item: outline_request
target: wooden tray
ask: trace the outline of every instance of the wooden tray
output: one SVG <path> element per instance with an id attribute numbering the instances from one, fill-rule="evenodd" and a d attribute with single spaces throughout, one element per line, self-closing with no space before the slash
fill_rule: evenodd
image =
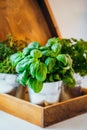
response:
<path id="1" fill-rule="evenodd" d="M 6 112 L 23 119 L 27 121 L 42 127 L 46 127 L 48 126 L 64 120 L 84 113 L 87 112 L 87 89 L 82 88 L 83 94 L 83 95 L 72 99 L 66 100 L 68 101 L 61 102 L 48 106 L 44 107 L 37 105 L 35 105 L 29 102 L 28 93 L 26 89 L 21 86 L 16 90 L 15 97 L 11 95 L 7 94 L 0 94 L 0 109 Z M 38 116 L 38 120 L 37 118 Z"/>

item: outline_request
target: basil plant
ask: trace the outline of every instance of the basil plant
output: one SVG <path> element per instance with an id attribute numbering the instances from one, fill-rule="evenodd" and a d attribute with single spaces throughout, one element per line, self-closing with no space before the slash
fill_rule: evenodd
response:
<path id="1" fill-rule="evenodd" d="M 18 52 L 12 55 L 11 55 L 10 59 L 13 66 L 15 66 L 16 70 L 17 74 L 18 72 L 18 77 L 17 79 L 20 84 L 24 86 L 26 86 L 26 85 L 33 89 L 33 91 L 37 93 L 41 91 L 43 86 L 43 83 L 46 82 L 53 82 L 62 80 L 66 85 L 70 87 L 74 87 L 75 85 L 75 81 L 73 77 L 73 73 L 74 73 L 72 66 L 72 61 L 71 57 L 67 54 L 63 54 L 61 53 L 62 45 L 59 41 L 59 39 L 54 37 L 55 38 L 52 38 L 48 39 L 47 43 L 43 46 L 39 45 L 41 44 L 37 42 L 31 42 L 28 46 L 24 48 L 22 52 Z"/>

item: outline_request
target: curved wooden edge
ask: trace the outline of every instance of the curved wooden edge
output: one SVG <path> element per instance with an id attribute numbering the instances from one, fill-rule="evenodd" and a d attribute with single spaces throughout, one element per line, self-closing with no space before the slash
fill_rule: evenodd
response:
<path id="1" fill-rule="evenodd" d="M 22 118 L 22 119 L 34 124 L 35 124 L 39 126 L 44 127 L 43 124 L 43 108 L 42 108 L 39 106 L 37 106 L 28 102 L 17 98 L 9 95 L 7 94 L 0 94 L 0 110 L 4 111 L 17 117 Z"/>
<path id="2" fill-rule="evenodd" d="M 62 37 L 60 30 L 58 26 L 58 23 L 57 23 L 55 18 L 51 7 L 49 3 L 49 0 L 44 0 L 44 1 L 49 12 L 51 18 L 53 22 L 55 29 L 56 30 L 59 37 L 59 38 L 63 38 Z"/>

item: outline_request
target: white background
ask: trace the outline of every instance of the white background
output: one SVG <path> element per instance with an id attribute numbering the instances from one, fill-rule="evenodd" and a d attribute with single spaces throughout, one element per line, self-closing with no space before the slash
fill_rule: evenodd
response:
<path id="1" fill-rule="evenodd" d="M 87 40 L 87 0 L 49 0 L 51 6 L 55 17 L 60 29 L 60 31 L 62 35 L 62 37 L 66 38 L 70 38 L 73 37 L 78 39 L 83 38 L 85 40 Z"/>

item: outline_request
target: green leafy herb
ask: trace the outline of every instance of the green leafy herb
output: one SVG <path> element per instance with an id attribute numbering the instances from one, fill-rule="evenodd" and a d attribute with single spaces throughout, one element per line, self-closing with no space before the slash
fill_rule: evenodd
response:
<path id="1" fill-rule="evenodd" d="M 37 49 L 33 49 L 30 53 L 31 56 L 38 59 L 38 58 L 42 57 L 42 52 L 41 51 Z"/>
<path id="2" fill-rule="evenodd" d="M 42 89 L 42 84 L 43 86 L 42 82 L 37 80 L 37 79 L 31 77 L 29 78 L 27 83 L 30 88 L 32 88 L 33 91 L 37 93 L 41 91 Z"/>
<path id="3" fill-rule="evenodd" d="M 28 55 L 30 54 L 31 49 L 27 47 L 26 46 L 23 50 L 23 55 L 27 56 Z"/>
<path id="4" fill-rule="evenodd" d="M 67 58 L 65 54 L 60 54 L 56 57 L 58 61 L 63 63 L 65 67 L 67 64 Z"/>
<path id="5" fill-rule="evenodd" d="M 36 73 L 38 69 L 39 65 L 39 61 L 36 62 L 31 64 L 30 67 L 30 73 L 33 78 L 36 77 Z"/>
<path id="6" fill-rule="evenodd" d="M 55 69 L 54 69 L 56 65 L 56 58 L 48 57 L 47 59 L 46 57 L 45 63 L 47 67 L 48 73 L 53 72 L 54 72 Z"/>
<path id="7" fill-rule="evenodd" d="M 1 42 L 3 43 L 0 43 L 0 62 L 1 62 L 9 56 L 15 52 L 10 48 L 7 46 L 5 42 Z"/>
<path id="8" fill-rule="evenodd" d="M 17 80 L 21 85 L 25 86 L 27 82 L 28 75 L 26 70 L 23 71 L 25 72 L 22 72 L 19 76 L 18 74 Z"/>
<path id="9" fill-rule="evenodd" d="M 8 73 L 15 74 L 16 72 L 14 65 L 13 67 L 12 65 L 9 57 L 6 58 L 6 59 L 1 62 L 0 63 L 0 73 Z"/>
<path id="10" fill-rule="evenodd" d="M 52 50 L 57 54 L 59 54 L 61 50 L 61 44 L 57 43 L 54 43 L 51 47 Z"/>
<path id="11" fill-rule="evenodd" d="M 36 79 L 39 81 L 45 81 L 47 72 L 47 68 L 45 64 L 41 62 L 39 62 L 39 67 L 37 69 L 36 75 Z"/>
<path id="12" fill-rule="evenodd" d="M 68 86 L 73 87 L 75 86 L 75 81 L 73 75 L 74 71 L 71 70 L 73 70 L 72 65 L 72 60 L 68 53 L 62 53 L 64 49 L 64 48 L 62 49 L 64 43 L 65 45 L 67 42 L 68 41 L 68 44 L 70 41 L 68 40 L 66 40 L 62 41 L 61 39 L 55 37 L 50 39 L 49 39 L 46 44 L 47 45 L 42 46 L 37 42 L 32 42 L 27 46 L 29 47 L 24 48 L 22 52 L 17 53 L 11 56 L 11 61 L 16 67 L 16 72 L 20 74 L 19 75 L 18 81 L 23 85 L 28 85 L 33 91 L 37 93 L 41 91 L 43 86 L 43 83 L 46 82 L 52 82 L 61 80 L 65 82 Z M 65 41 L 65 43 L 63 42 Z M 69 48 L 69 45 L 68 46 Z"/>
<path id="13" fill-rule="evenodd" d="M 16 53 L 12 55 L 11 55 L 10 59 L 12 63 L 13 66 L 16 66 L 18 62 L 20 62 L 24 57 L 21 52 L 18 52 Z"/>
<path id="14" fill-rule="evenodd" d="M 51 47 L 53 44 L 58 43 L 58 38 L 54 37 L 49 39 L 48 40 L 46 44 L 46 47 Z"/>
<path id="15" fill-rule="evenodd" d="M 38 42 L 31 42 L 30 44 L 29 42 L 28 48 L 32 50 L 33 49 L 38 49 L 40 47 L 40 43 Z"/>

